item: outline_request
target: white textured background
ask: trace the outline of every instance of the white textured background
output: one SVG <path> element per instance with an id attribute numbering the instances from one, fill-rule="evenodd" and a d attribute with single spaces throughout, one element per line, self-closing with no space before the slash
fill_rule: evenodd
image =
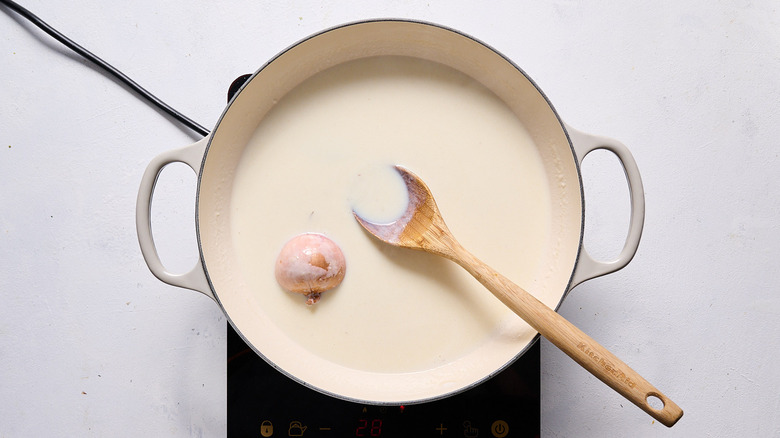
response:
<path id="1" fill-rule="evenodd" d="M 545 341 L 542 352 L 542 437 L 780 437 L 780 261 L 780 192 L 778 171 L 780 144 L 780 4 L 773 0 L 743 1 L 440 1 L 172 1 L 22 0 L 22 4 L 177 108 L 211 129 L 224 107 L 226 87 L 237 75 L 252 72 L 281 49 L 323 28 L 358 19 L 388 17 L 423 19 L 453 27 L 483 40 L 514 60 L 540 85 L 566 122 L 579 129 L 620 139 L 630 147 L 644 176 L 647 209 L 644 235 L 636 259 L 624 270 L 575 288 L 560 312 L 626 361 L 684 408 L 687 415 L 670 430 L 622 399 Z M 144 168 L 155 155 L 197 139 L 94 68 L 15 16 L 0 12 L 0 437 L 63 436 L 222 436 L 225 432 L 225 321 L 216 305 L 204 296 L 164 285 L 149 274 L 137 246 L 134 217 L 136 191 Z M 627 193 L 614 157 L 595 153 L 584 165 L 588 207 L 586 244 L 604 258 L 617 253 L 626 229 Z M 171 270 L 183 271 L 194 262 L 194 176 L 181 164 L 163 172 L 153 216 L 161 252 Z"/>

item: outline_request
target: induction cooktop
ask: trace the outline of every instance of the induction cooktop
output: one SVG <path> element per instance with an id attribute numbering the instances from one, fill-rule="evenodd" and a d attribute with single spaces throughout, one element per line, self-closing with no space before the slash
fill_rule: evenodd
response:
<path id="1" fill-rule="evenodd" d="M 538 437 L 540 433 L 540 347 L 538 341 L 513 363 L 491 379 L 463 392 L 435 401 L 409 405 L 369 405 L 343 400 L 315 391 L 281 373 L 250 349 L 232 328 L 228 326 L 227 373 L 227 430 L 230 437 L 454 437 Z"/>

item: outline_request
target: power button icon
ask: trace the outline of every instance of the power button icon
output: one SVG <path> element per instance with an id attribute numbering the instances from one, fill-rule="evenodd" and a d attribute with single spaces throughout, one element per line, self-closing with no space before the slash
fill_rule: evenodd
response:
<path id="1" fill-rule="evenodd" d="M 507 422 L 502 420 L 497 420 L 492 423 L 491 427 L 491 431 L 492 435 L 496 438 L 503 438 L 508 435 L 509 429 Z"/>

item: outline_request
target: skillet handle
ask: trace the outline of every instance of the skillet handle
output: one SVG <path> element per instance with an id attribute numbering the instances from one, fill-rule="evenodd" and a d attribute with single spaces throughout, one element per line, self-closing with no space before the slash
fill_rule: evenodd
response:
<path id="1" fill-rule="evenodd" d="M 630 202 L 630 220 L 628 232 L 624 246 L 617 258 L 611 261 L 599 261 L 590 256 L 584 246 L 581 249 L 576 268 L 572 278 L 570 289 L 585 281 L 620 270 L 630 262 L 637 251 L 643 229 L 645 210 L 645 204 L 642 180 L 636 163 L 633 156 L 625 145 L 613 139 L 590 135 L 572 128 L 567 125 L 566 128 L 569 134 L 580 165 L 587 154 L 598 149 L 608 150 L 616 155 L 623 167 L 629 188 Z"/>
<path id="2" fill-rule="evenodd" d="M 159 258 L 153 238 L 151 227 L 151 211 L 152 197 L 157 180 L 163 168 L 169 164 L 176 162 L 187 164 L 198 175 L 200 171 L 200 165 L 209 137 L 207 137 L 189 146 L 165 152 L 154 158 L 147 167 L 142 179 L 138 195 L 136 209 L 136 221 L 137 233 L 142 254 L 146 263 L 153 275 L 163 282 L 171 285 L 189 289 L 200 292 L 213 299 L 215 298 L 207 280 L 200 254 L 196 264 L 189 272 L 182 274 L 173 274 L 167 271 Z"/>

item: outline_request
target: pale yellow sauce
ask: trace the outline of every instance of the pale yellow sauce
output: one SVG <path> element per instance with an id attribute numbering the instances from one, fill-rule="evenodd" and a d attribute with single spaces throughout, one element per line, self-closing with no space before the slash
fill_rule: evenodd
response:
<path id="1" fill-rule="evenodd" d="M 385 224 L 398 220 L 406 211 L 409 203 L 408 191 L 403 179 L 394 166 L 383 163 L 369 166 L 359 171 L 352 182 L 349 190 L 348 201 L 353 211 L 364 219 L 374 223 Z"/>
<path id="2" fill-rule="evenodd" d="M 506 337 L 507 342 L 527 334 L 530 329 L 455 263 L 421 252 L 391 247 L 370 237 L 352 217 L 355 178 L 373 166 L 401 164 L 421 177 L 429 186 L 451 231 L 468 250 L 519 284 L 531 290 L 545 273 L 547 249 L 551 241 L 548 179 L 535 146 L 519 120 L 501 100 L 474 80 L 445 66 L 413 58 L 381 57 L 348 62 L 316 75 L 282 98 L 259 126 L 236 171 L 231 204 L 232 236 L 243 279 L 249 286 L 255 304 L 292 340 L 323 359 L 359 370 L 393 373 L 427 370 L 463 356 L 493 337 Z M 346 258 L 347 275 L 340 287 L 324 293 L 318 304 L 306 307 L 299 295 L 286 292 L 274 280 L 274 262 L 283 244 L 293 236 L 306 232 L 323 233 L 340 245 Z M 392 215 L 402 204 L 395 189 L 385 196 L 392 204 L 384 214 Z M 374 208 L 382 205 L 381 197 L 374 200 Z"/>

